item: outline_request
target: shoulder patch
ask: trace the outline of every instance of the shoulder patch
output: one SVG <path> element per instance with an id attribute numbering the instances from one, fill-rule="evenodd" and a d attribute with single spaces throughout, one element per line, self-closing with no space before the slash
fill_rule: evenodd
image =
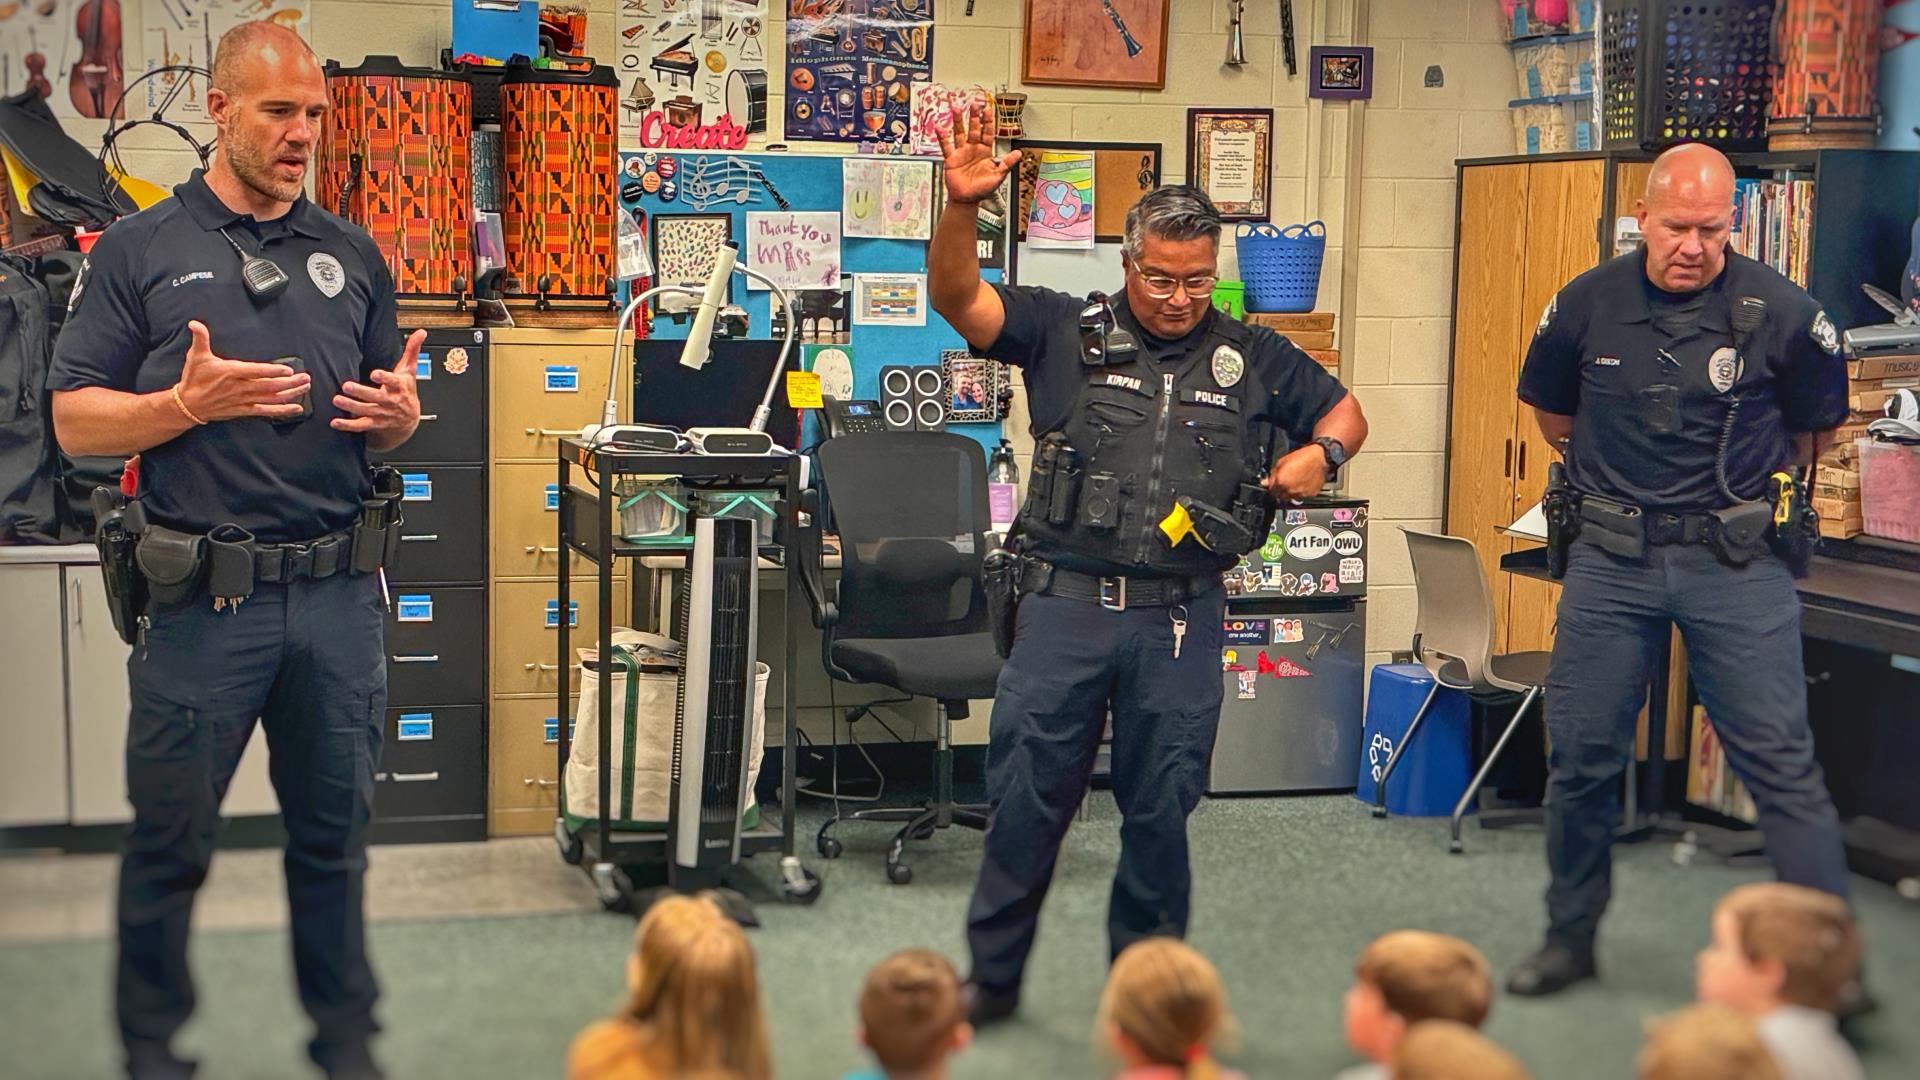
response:
<path id="1" fill-rule="evenodd" d="M 1813 341 L 1829 354 L 1839 355 L 1841 344 L 1839 334 L 1826 313 L 1821 309 L 1816 315 L 1809 329 L 1809 334 Z"/>
<path id="2" fill-rule="evenodd" d="M 89 278 L 91 264 L 89 258 L 83 257 L 79 270 L 76 275 L 74 284 L 69 296 L 66 312 L 68 319 L 72 316 L 81 298 L 83 290 Z"/>
<path id="3" fill-rule="evenodd" d="M 1551 298 L 1541 314 L 1536 326 L 1536 335 L 1544 331 L 1551 323 L 1557 311 L 1557 302 L 1558 298 L 1557 294 Z"/>

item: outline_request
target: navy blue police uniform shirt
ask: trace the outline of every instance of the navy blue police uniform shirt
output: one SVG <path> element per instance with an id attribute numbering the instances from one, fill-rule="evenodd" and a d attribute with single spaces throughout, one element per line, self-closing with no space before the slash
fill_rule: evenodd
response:
<path id="1" fill-rule="evenodd" d="M 1848 412 L 1846 375 L 1837 331 L 1813 297 L 1765 265 L 1729 251 L 1724 271 L 1699 294 L 1666 294 L 1646 278 L 1644 251 L 1611 258 L 1563 287 L 1540 318 L 1521 373 L 1517 394 L 1523 402 L 1550 413 L 1574 417 L 1567 475 L 1576 490 L 1667 512 L 1701 512 L 1726 506 L 1715 475 L 1718 445 L 1732 402 L 1740 403 L 1727 447 L 1727 486 L 1743 500 L 1762 496 L 1768 475 L 1791 460 L 1793 435 L 1835 428 Z M 1678 389 L 1678 430 L 1664 434 L 1647 423 L 1641 390 L 1661 383 Z M 1767 302 L 1766 318 L 1744 351 L 1733 351 L 1732 312 L 1735 301 L 1749 295 Z"/>
<path id="2" fill-rule="evenodd" d="M 226 208 L 197 171 L 166 200 L 109 227 L 92 249 L 51 367 L 50 390 L 65 391 L 97 386 L 138 394 L 165 390 L 179 380 L 190 341 L 189 320 L 205 324 L 216 357 L 265 362 L 298 355 L 311 375 L 312 416 L 293 425 L 246 417 L 198 426 L 141 454 L 140 492 L 151 519 L 170 527 L 197 533 L 231 521 L 268 543 L 310 540 L 351 527 L 370 491 L 364 435 L 335 431 L 329 421 L 345 415 L 331 401 L 349 379 L 369 385 L 372 369 L 394 367 L 402 346 L 391 275 L 376 245 L 363 230 L 301 198 L 278 220 L 259 221 Z M 277 298 L 255 301 L 240 280 L 241 257 L 222 236 L 222 227 L 244 251 L 275 261 L 290 281 Z"/>
<path id="3" fill-rule="evenodd" d="M 1079 316 L 1086 299 L 1043 287 L 994 284 L 1005 309 L 1005 321 L 999 337 L 979 354 L 1023 369 L 1031 431 L 1035 439 L 1064 425 L 1090 369 L 1082 362 Z M 1265 421 L 1285 437 L 1286 445 L 1276 445 L 1274 458 L 1312 440 L 1314 427 L 1347 395 L 1347 389 L 1290 341 L 1265 327 L 1250 326 L 1244 378 L 1266 391 L 1269 408 L 1248 418 L 1249 425 Z M 1188 358 L 1211 329 L 1211 320 L 1226 317 L 1212 311 L 1182 339 L 1167 341 L 1142 332 L 1141 348 L 1151 362 L 1176 364 Z M 1142 573 L 1139 568 L 1121 567 L 1064 554 L 1054 561 L 1085 573 Z M 1116 297 L 1116 308 L 1124 308 L 1124 299 Z"/>

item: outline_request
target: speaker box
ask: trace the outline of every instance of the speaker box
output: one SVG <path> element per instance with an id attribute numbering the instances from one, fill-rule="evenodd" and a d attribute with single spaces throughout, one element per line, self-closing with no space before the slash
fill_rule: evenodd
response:
<path id="1" fill-rule="evenodd" d="M 941 370 L 935 366 L 887 365 L 880 370 L 880 401 L 883 418 L 889 430 L 942 431 L 948 422 L 945 383 Z"/>

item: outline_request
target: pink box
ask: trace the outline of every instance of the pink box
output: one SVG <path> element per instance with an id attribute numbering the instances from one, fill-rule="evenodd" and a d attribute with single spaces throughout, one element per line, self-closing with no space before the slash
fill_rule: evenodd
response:
<path id="1" fill-rule="evenodd" d="M 1860 440 L 1861 498 L 1864 530 L 1868 535 L 1920 544 L 1920 447 L 1872 440 Z"/>

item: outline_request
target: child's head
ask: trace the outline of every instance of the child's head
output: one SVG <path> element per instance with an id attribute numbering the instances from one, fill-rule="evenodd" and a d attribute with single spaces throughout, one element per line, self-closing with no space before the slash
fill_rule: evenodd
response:
<path id="1" fill-rule="evenodd" d="M 1393 1080 L 1529 1080 L 1529 1074 L 1517 1059 L 1468 1024 L 1448 1019 L 1423 1020 L 1410 1026 L 1391 1056 L 1388 1073 Z"/>
<path id="2" fill-rule="evenodd" d="M 766 1080 L 771 1071 L 767 1037 L 759 1001 L 754 956 L 743 932 L 709 898 L 676 896 L 657 901 L 640 921 L 627 967 L 629 994 L 625 1015 L 642 1028 L 648 1056 L 656 1066 L 675 1075 L 709 1071 L 732 1072 L 750 1080 Z"/>
<path id="3" fill-rule="evenodd" d="M 1724 897 L 1712 915 L 1710 944 L 1696 957 L 1696 997 L 1701 1001 L 1726 1005 L 1756 1015 L 1789 1004 L 1831 1011 L 1848 984 L 1858 976 L 1861 947 L 1858 932 L 1845 902 L 1830 894 L 1802 886 L 1771 882 L 1739 886 Z"/>
<path id="4" fill-rule="evenodd" d="M 889 1076 L 909 1076 L 930 1071 L 949 1055 L 965 1048 L 971 1037 L 959 979 L 947 958 L 926 949 L 909 949 L 887 957 L 869 971 L 859 1002 L 862 1040 Z"/>
<path id="5" fill-rule="evenodd" d="M 1386 1062 L 1411 1025 L 1430 1019 L 1453 1020 L 1477 1029 L 1488 1015 L 1492 992 L 1490 968 L 1482 954 L 1469 943 L 1451 936 L 1416 930 L 1401 930 L 1376 938 L 1360 955 L 1355 964 L 1355 981 L 1345 997 L 1345 1026 L 1348 1043 L 1357 1052 L 1376 1062 Z"/>
<path id="6" fill-rule="evenodd" d="M 1730 1007 L 1716 1003 L 1693 1006 L 1653 1024 L 1636 1062 L 1640 1080 L 1780 1080 L 1781 1074 L 1758 1033 L 1751 1018 Z"/>
<path id="7" fill-rule="evenodd" d="M 1210 1045 L 1231 1023 L 1225 989 L 1214 966 L 1185 943 L 1169 937 L 1151 937 L 1127 947 L 1113 963 L 1100 1004 L 1101 1031 L 1112 1048 L 1129 1067 L 1170 1066 L 1184 1069 L 1189 1077 L 1212 1076 L 1216 1071 L 1210 1056 Z"/>

